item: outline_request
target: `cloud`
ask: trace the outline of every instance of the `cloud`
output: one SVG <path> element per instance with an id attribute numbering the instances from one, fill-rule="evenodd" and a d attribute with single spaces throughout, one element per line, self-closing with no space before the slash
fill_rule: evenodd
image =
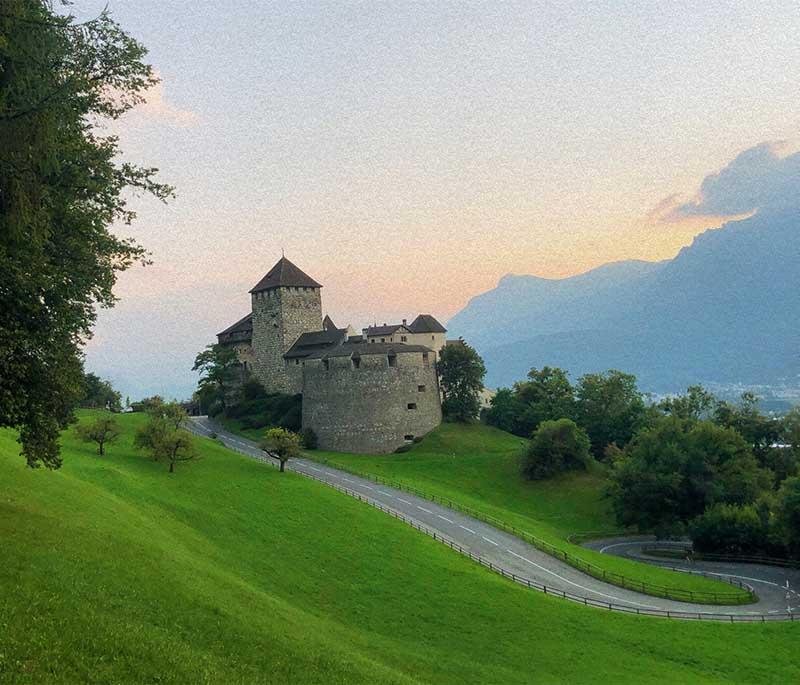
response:
<path id="1" fill-rule="evenodd" d="M 194 112 L 180 108 L 171 103 L 165 96 L 164 82 L 162 80 L 146 92 L 146 101 L 133 111 L 140 115 L 152 118 L 156 118 L 171 124 L 181 126 L 191 126 L 198 122 L 198 117 Z"/>
<path id="2" fill-rule="evenodd" d="M 678 221 L 693 217 L 727 217 L 748 214 L 760 209 L 775 208 L 800 207 L 800 151 L 783 157 L 779 154 L 785 147 L 785 143 L 764 142 L 740 153 L 731 162 L 718 172 L 704 178 L 696 197 L 687 202 L 676 195 L 671 195 L 660 202 L 649 214 L 650 218 L 663 222 Z"/>

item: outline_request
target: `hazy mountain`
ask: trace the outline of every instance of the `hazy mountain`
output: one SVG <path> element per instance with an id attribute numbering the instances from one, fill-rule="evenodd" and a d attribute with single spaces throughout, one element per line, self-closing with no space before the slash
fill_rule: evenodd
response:
<path id="1" fill-rule="evenodd" d="M 672 260 L 658 263 L 636 262 L 613 263 L 569 279 L 551 280 L 525 276 L 505 276 L 495 289 L 475 298 L 449 322 L 449 335 L 462 335 L 476 346 L 487 362 L 489 386 L 506 385 L 523 377 L 531 366 L 556 365 L 565 367 L 574 375 L 615 367 L 637 373 L 644 387 L 654 390 L 677 390 L 692 382 L 774 382 L 782 378 L 800 378 L 800 211 L 761 211 L 753 217 L 704 232 Z"/>

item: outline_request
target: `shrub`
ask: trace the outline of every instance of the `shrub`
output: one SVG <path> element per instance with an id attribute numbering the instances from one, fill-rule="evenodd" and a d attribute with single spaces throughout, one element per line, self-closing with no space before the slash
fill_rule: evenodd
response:
<path id="1" fill-rule="evenodd" d="M 590 441 L 585 431 L 569 419 L 560 419 L 555 421 L 543 421 L 534 434 L 523 461 L 523 472 L 529 479 L 544 479 L 568 470 L 585 469 L 590 460 Z"/>
<path id="2" fill-rule="evenodd" d="M 768 532 L 754 506 L 747 505 L 716 504 L 708 509 L 690 524 L 689 531 L 694 547 L 698 551 L 725 554 L 756 554 L 763 551 Z"/>
<path id="3" fill-rule="evenodd" d="M 393 451 L 395 452 L 393 453 L 404 453 L 410 451 L 413 445 L 410 443 L 409 443 L 402 445 Z"/>
<path id="4" fill-rule="evenodd" d="M 241 390 L 243 400 L 247 401 L 261 399 L 265 398 L 267 395 L 265 388 L 256 378 L 250 378 L 243 383 Z"/>
<path id="5" fill-rule="evenodd" d="M 307 427 L 302 429 L 300 433 L 301 441 L 303 447 L 309 450 L 313 450 L 317 449 L 318 445 L 318 438 L 315 432 L 309 427 Z"/>

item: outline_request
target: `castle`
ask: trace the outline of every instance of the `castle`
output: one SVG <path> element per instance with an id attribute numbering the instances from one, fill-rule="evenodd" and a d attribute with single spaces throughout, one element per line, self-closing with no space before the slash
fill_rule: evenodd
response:
<path id="1" fill-rule="evenodd" d="M 302 425 L 315 431 L 320 449 L 370 453 L 390 452 L 433 429 L 441 422 L 441 399 L 435 363 L 439 353 L 446 343 L 446 329 L 430 314 L 421 314 L 409 324 L 405 319 L 399 324 L 368 327 L 359 334 L 351 327 L 337 328 L 329 316 L 322 317 L 321 285 L 283 256 L 251 290 L 251 313 L 217 335 L 218 343 L 235 349 L 242 372 L 258 379 L 270 393 L 302 394 Z"/>

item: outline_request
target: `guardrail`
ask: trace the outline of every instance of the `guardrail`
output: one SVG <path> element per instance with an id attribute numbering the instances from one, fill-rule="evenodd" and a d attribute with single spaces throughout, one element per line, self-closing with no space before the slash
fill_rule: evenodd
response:
<path id="1" fill-rule="evenodd" d="M 714 576 L 698 571 L 688 571 L 694 575 L 703 576 L 713 580 L 725 582 L 742 590 L 737 593 L 697 591 L 640 581 L 606 569 L 587 561 L 506 522 L 461 504 L 453 500 L 422 491 L 412 486 L 373 474 L 360 471 L 326 458 L 311 457 L 311 461 L 316 461 L 365 479 L 404 491 L 424 499 L 438 503 L 482 521 L 516 536 L 540 550 L 598 579 L 623 588 L 662 598 L 701 604 L 738 605 L 755 602 L 758 598 L 752 587 L 736 579 Z M 677 572 L 687 573 L 686 569 L 680 569 L 661 566 Z"/>
<path id="2" fill-rule="evenodd" d="M 674 611 L 633 607 L 592 599 L 554 588 L 509 571 L 464 548 L 440 533 L 392 509 L 361 493 L 341 485 L 336 484 L 304 471 L 294 471 L 301 475 L 325 484 L 386 513 L 486 567 L 492 571 L 525 587 L 586 606 L 617 612 L 642 616 L 651 616 L 684 620 L 760 623 L 779 621 L 795 621 L 795 614 L 788 612 L 776 614 L 732 614 L 701 612 Z"/>
<path id="3" fill-rule="evenodd" d="M 673 542 L 655 542 L 651 543 L 642 543 L 641 552 L 655 554 L 662 552 L 668 552 L 685 551 L 687 560 L 701 560 L 727 562 L 762 564 L 795 569 L 800 568 L 800 561 L 755 555 L 737 555 L 700 552 L 694 550 L 691 543 Z"/>
<path id="4" fill-rule="evenodd" d="M 713 577 L 702 572 L 688 571 L 691 573 L 730 583 L 745 590 L 747 599 L 742 599 L 741 594 L 731 596 L 727 593 L 707 593 L 687 590 L 637 581 L 604 569 L 572 555 L 530 534 L 500 520 L 446 498 L 424 492 L 400 482 L 355 470 L 327 459 L 310 459 L 325 464 L 359 477 L 407 492 L 414 495 L 449 507 L 513 534 L 546 553 L 565 562 L 594 577 L 624 588 L 667 599 L 697 603 L 738 605 L 749 603 L 757 599 L 752 587 L 733 579 Z M 675 612 L 634 608 L 600 601 L 564 592 L 512 573 L 472 553 L 434 531 L 355 491 L 302 471 L 294 471 L 300 474 L 323 483 L 367 503 L 407 523 L 496 572 L 530 588 L 582 604 L 626 613 L 701 620 L 750 621 L 795 620 L 792 613 L 767 615 L 755 614 L 712 614 L 701 612 Z M 277 464 L 263 456 L 257 456 L 234 445 L 225 444 L 229 449 L 277 468 Z M 666 567 L 678 572 L 687 573 L 685 569 Z M 663 590 L 658 595 L 654 590 Z"/>

